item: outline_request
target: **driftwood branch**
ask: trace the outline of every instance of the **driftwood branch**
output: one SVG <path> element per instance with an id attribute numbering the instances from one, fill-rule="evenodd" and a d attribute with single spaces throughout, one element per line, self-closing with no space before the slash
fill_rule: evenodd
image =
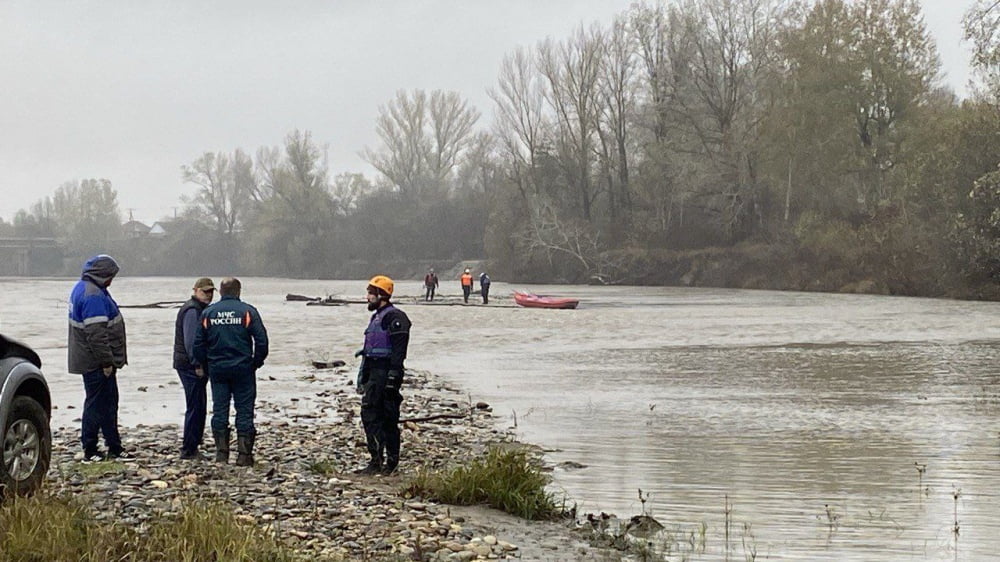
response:
<path id="1" fill-rule="evenodd" d="M 468 417 L 469 414 L 438 414 L 429 416 L 414 418 L 400 419 L 398 423 L 411 422 L 417 422 L 430 421 L 438 419 L 462 419 Z"/>
<path id="2" fill-rule="evenodd" d="M 183 305 L 185 301 L 161 301 L 147 304 L 133 305 L 124 304 L 119 306 L 119 308 L 174 308 Z"/>
<path id="3" fill-rule="evenodd" d="M 312 361 L 313 367 L 317 369 L 324 369 L 342 367 L 346 365 L 346 362 L 342 360 L 334 360 L 332 361 Z"/>
<path id="4" fill-rule="evenodd" d="M 299 302 L 306 302 L 307 305 L 322 305 L 331 306 L 343 304 L 364 304 L 368 301 L 356 299 L 346 299 L 332 296 L 320 297 L 314 297 L 290 293 L 286 295 L 286 301 Z"/>

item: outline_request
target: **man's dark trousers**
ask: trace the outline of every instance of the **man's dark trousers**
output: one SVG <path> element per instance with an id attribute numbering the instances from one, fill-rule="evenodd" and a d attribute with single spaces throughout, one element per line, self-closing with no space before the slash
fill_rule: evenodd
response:
<path id="1" fill-rule="evenodd" d="M 255 435 L 253 419 L 254 415 L 254 405 L 256 397 L 256 378 L 253 371 L 230 373 L 220 373 L 212 372 L 210 376 L 212 389 L 213 407 L 213 413 L 211 424 L 213 432 L 228 430 L 229 407 L 231 399 L 235 410 L 235 424 L 237 432 L 249 435 Z"/>
<path id="2" fill-rule="evenodd" d="M 121 438 L 118 429 L 117 413 L 119 402 L 119 394 L 116 375 L 106 376 L 101 368 L 82 374 L 85 388 L 85 399 L 81 422 L 81 443 L 87 456 L 97 454 L 99 433 L 103 433 L 104 438 L 110 454 L 115 455 L 122 451 Z"/>
<path id="3" fill-rule="evenodd" d="M 373 463 L 380 464 L 385 459 L 393 469 L 399 463 L 401 437 L 398 425 L 402 398 L 398 389 L 386 387 L 388 372 L 383 369 L 371 369 L 364 392 L 361 408 L 361 416 L 366 436 L 367 447 Z"/>
<path id="4" fill-rule="evenodd" d="M 194 369 L 176 369 L 184 388 L 186 404 L 182 448 L 182 452 L 192 454 L 197 452 L 203 438 L 207 411 L 207 392 L 206 388 L 208 381 L 208 376 L 198 377 Z"/>

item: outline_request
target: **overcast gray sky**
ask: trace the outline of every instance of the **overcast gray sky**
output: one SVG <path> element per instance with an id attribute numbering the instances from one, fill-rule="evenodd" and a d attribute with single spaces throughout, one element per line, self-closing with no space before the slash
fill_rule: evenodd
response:
<path id="1" fill-rule="evenodd" d="M 94 1 L 0 0 L 0 216 L 9 221 L 16 211 L 55 191 L 64 181 L 107 177 L 118 191 L 121 209 L 148 224 L 173 213 L 181 193 L 192 194 L 195 188 L 180 181 L 180 167 L 206 151 L 254 150 L 261 145 L 278 145 L 292 129 L 310 130 L 318 143 L 328 145 L 331 173 L 372 170 L 357 156 L 362 147 L 378 145 L 373 129 L 378 106 L 388 101 L 397 89 L 456 90 L 472 102 L 489 122 L 493 111 L 485 91 L 494 84 L 501 58 L 518 46 L 531 46 L 548 36 L 563 40 L 580 22 L 607 24 L 633 0 L 317 0 L 289 2 L 239 1 Z M 937 40 L 948 82 L 961 95 L 968 79 L 968 49 L 961 41 L 960 17 L 973 0 L 922 0 L 927 24 Z"/>

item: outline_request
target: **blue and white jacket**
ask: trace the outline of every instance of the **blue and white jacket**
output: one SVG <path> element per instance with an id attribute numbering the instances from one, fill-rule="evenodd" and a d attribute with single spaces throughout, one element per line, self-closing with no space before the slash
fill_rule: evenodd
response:
<path id="1" fill-rule="evenodd" d="M 112 366 L 120 368 L 127 364 L 125 323 L 118 306 L 107 290 L 107 286 L 119 271 L 119 266 L 111 256 L 98 255 L 91 258 L 84 264 L 81 278 L 74 287 L 71 293 L 68 306 L 68 372 L 81 374 Z"/>

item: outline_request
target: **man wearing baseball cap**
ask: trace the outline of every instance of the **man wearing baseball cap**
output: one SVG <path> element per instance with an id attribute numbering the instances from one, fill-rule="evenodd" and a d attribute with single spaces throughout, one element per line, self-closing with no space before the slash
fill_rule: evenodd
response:
<path id="1" fill-rule="evenodd" d="M 194 354 L 194 339 L 200 327 L 200 314 L 213 300 L 215 289 L 212 279 L 205 277 L 195 280 L 191 297 L 179 310 L 176 318 L 173 357 L 173 368 L 177 371 L 184 389 L 186 404 L 182 445 L 180 458 L 185 460 L 202 459 L 199 448 L 202 443 L 207 411 L 207 393 L 206 389 L 208 378 L 203 368 L 196 360 Z"/>

